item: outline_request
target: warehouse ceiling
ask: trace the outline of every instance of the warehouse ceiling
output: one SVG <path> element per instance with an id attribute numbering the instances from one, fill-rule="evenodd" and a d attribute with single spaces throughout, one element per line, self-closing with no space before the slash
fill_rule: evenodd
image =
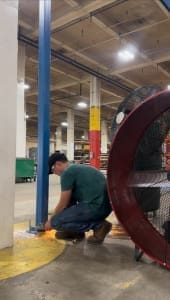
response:
<path id="1" fill-rule="evenodd" d="M 56 127 L 60 125 L 62 121 L 66 121 L 68 108 L 73 109 L 75 113 L 75 134 L 76 138 L 80 138 L 84 130 L 88 130 L 89 124 L 90 70 L 94 71 L 101 78 L 101 119 L 106 120 L 109 128 L 115 110 L 129 91 L 144 85 L 159 85 L 165 88 L 170 84 L 170 36 L 169 32 L 170 24 L 170 16 L 168 11 L 161 1 L 157 0 L 114 0 L 52 0 L 51 33 L 51 47 L 57 55 L 51 57 L 51 135 L 56 131 Z M 29 84 L 30 88 L 25 92 L 26 108 L 26 112 L 29 116 L 27 123 L 27 138 L 34 138 L 37 134 L 37 104 L 38 92 L 37 88 L 38 68 L 38 56 L 37 49 L 33 47 L 27 42 L 25 43 L 21 42 L 21 36 L 38 44 L 38 0 L 19 0 L 19 42 L 25 45 L 26 53 L 25 83 Z M 80 101 L 86 102 L 88 106 L 84 109 L 77 106 Z M 74 62 L 88 69 L 88 72 L 74 66 Z M 64 62 L 63 57 L 67 56 L 71 60 L 72 64 Z"/>

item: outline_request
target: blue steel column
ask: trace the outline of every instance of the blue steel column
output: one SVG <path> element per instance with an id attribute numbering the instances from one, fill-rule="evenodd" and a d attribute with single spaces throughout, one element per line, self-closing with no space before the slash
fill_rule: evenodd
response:
<path id="1" fill-rule="evenodd" d="M 40 226 L 42 224 L 47 220 L 48 216 L 48 186 L 49 184 L 48 171 L 49 141 L 50 129 L 50 122 L 49 118 L 50 112 L 50 35 L 51 13 L 51 0 L 47 0 L 43 1 L 39 0 L 39 59 L 38 82 L 38 153 L 37 184 L 36 207 L 36 226 Z"/>

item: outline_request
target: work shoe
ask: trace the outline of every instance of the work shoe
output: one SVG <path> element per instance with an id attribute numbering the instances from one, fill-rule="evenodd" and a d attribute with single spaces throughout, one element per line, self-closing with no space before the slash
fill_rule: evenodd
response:
<path id="1" fill-rule="evenodd" d="M 63 231 L 57 231 L 55 235 L 56 238 L 59 239 L 74 240 L 74 239 L 79 240 L 84 239 L 85 237 L 85 233 L 83 232 L 79 232 Z"/>
<path id="2" fill-rule="evenodd" d="M 95 229 L 94 231 L 94 235 L 89 237 L 88 240 L 87 238 L 88 243 L 99 244 L 103 242 L 106 236 L 112 228 L 112 224 L 109 222 L 105 220 L 104 220 L 101 227 L 99 229 Z"/>

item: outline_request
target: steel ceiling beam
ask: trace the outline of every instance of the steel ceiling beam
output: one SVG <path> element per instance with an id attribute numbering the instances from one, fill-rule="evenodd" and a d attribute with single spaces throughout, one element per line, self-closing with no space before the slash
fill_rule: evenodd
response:
<path id="1" fill-rule="evenodd" d="M 79 69 L 104 81 L 119 88 L 128 92 L 130 92 L 133 90 L 127 86 L 126 85 L 121 83 L 117 80 L 115 80 L 108 76 L 106 76 L 103 74 L 93 69 L 86 66 L 87 65 L 82 64 L 67 56 L 63 54 L 58 51 L 51 49 L 51 55 L 56 58 L 65 62 Z M 19 33 L 18 38 L 19 41 L 24 42 L 24 43 L 37 49 L 38 49 L 38 43 L 35 41 L 31 39 L 26 36 Z"/>

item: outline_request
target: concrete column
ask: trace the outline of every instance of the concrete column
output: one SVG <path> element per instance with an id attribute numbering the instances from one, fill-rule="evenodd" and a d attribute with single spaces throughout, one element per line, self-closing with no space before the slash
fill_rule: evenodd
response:
<path id="1" fill-rule="evenodd" d="M 90 148 L 90 165 L 91 165 L 99 169 L 100 167 L 100 150 L 101 146 L 100 127 L 100 83 L 99 79 L 93 76 L 91 76 L 90 87 L 90 130 L 89 134 Z"/>
<path id="2" fill-rule="evenodd" d="M 25 46 L 21 44 L 18 48 L 18 76 L 17 95 L 17 119 L 16 138 L 16 157 L 26 157 L 26 123 L 25 104 L 24 94 L 25 92 L 24 86 L 25 80 Z"/>
<path id="3" fill-rule="evenodd" d="M 87 140 L 87 142 L 89 138 L 89 134 L 88 130 L 85 129 L 83 133 L 84 136 L 84 140 Z"/>
<path id="4" fill-rule="evenodd" d="M 61 126 L 58 126 L 56 129 L 55 138 L 56 146 L 55 144 L 55 149 L 61 151 L 62 149 L 62 130 Z"/>
<path id="5" fill-rule="evenodd" d="M 107 153 L 107 149 L 108 137 L 107 128 L 107 124 L 105 120 L 102 120 L 101 125 L 101 152 L 103 153 Z"/>
<path id="6" fill-rule="evenodd" d="M 70 160 L 74 160 L 74 111 L 70 109 L 67 112 L 67 121 L 68 125 L 67 130 L 67 158 Z"/>
<path id="7" fill-rule="evenodd" d="M 18 0 L 14 0 L 12 1 L 0 1 L 0 42 L 1 40 L 0 50 L 0 102 L 0 177 L 0 248 L 10 247 L 13 243 L 13 233 L 14 211 L 15 187 L 15 181 L 16 135 L 16 120 L 17 86 L 17 50 L 18 44 L 17 37 L 18 15 Z"/>

